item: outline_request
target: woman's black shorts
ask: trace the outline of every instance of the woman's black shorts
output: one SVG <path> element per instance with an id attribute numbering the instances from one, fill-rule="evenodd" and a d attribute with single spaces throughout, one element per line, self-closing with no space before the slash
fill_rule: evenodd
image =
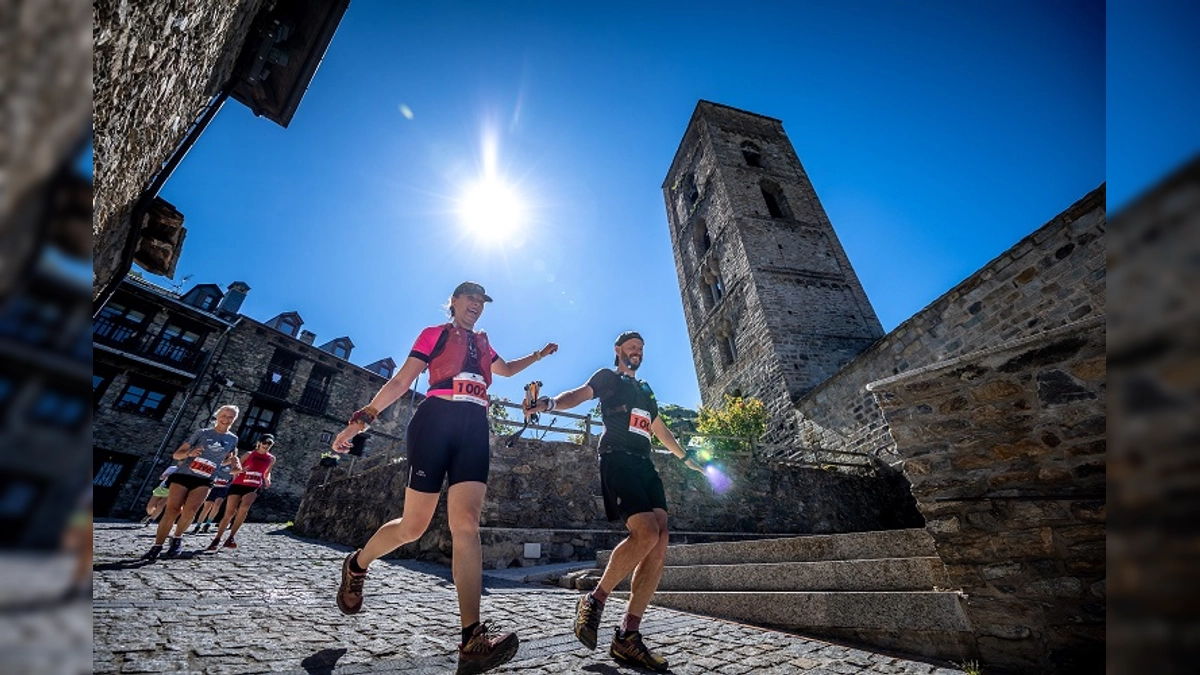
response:
<path id="1" fill-rule="evenodd" d="M 658 509 L 667 510 L 664 487 L 650 457 L 620 450 L 614 450 L 601 453 L 600 463 L 601 487 L 607 520 L 612 521 L 625 521 L 633 515 Z"/>
<path id="2" fill-rule="evenodd" d="M 192 475 L 174 473 L 168 477 L 167 484 L 179 484 L 187 489 L 189 492 L 194 489 L 202 487 L 211 487 L 212 479 Z"/>
<path id="3" fill-rule="evenodd" d="M 487 412 L 484 406 L 464 401 L 453 401 L 432 397 L 421 401 L 407 429 L 407 450 L 410 469 L 408 487 L 419 492 L 439 493 L 447 475 L 449 485 L 470 481 L 487 482 L 490 468 L 490 442 Z"/>
<path id="4" fill-rule="evenodd" d="M 228 496 L 243 496 L 250 493 L 255 493 L 259 490 L 259 486 L 254 486 L 238 484 L 230 484 L 229 489 Z"/>

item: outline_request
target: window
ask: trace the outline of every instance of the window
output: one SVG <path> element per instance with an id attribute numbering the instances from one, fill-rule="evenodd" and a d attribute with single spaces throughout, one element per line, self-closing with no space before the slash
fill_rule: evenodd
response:
<path id="1" fill-rule="evenodd" d="M 55 387 L 45 389 L 39 394 L 29 411 L 28 418 L 31 423 L 43 425 L 70 431 L 78 430 L 87 417 L 87 406 L 83 397 L 74 392 L 69 392 L 63 389 Z"/>
<path id="2" fill-rule="evenodd" d="M 94 368 L 93 373 L 93 404 L 97 406 L 116 375 L 115 371 L 105 368 Z"/>
<path id="3" fill-rule="evenodd" d="M 160 420 L 169 406 L 175 392 L 168 386 L 146 380 L 140 380 L 128 384 L 114 405 L 115 409 Z"/>
<path id="4" fill-rule="evenodd" d="M 93 486 L 100 487 L 113 487 L 120 475 L 124 465 L 116 462 L 105 461 L 97 471 L 93 479 Z"/>
<path id="5" fill-rule="evenodd" d="M 152 357 L 157 361 L 186 368 L 197 364 L 201 354 L 200 345 L 204 340 L 207 334 L 199 329 L 185 324 L 173 318 L 160 332 L 152 352 Z"/>
<path id="6" fill-rule="evenodd" d="M 291 336 L 295 337 L 296 333 L 300 325 L 290 318 L 282 318 L 278 325 L 280 331 Z"/>
<path id="7" fill-rule="evenodd" d="M 737 358 L 736 344 L 732 333 L 719 337 L 719 343 L 723 364 L 727 366 L 731 365 Z"/>
<path id="8" fill-rule="evenodd" d="M 338 343 L 333 346 L 332 353 L 336 356 L 343 359 L 347 359 L 350 355 L 350 351 L 348 347 L 343 343 Z"/>
<path id="9" fill-rule="evenodd" d="M 298 356 L 282 349 L 276 349 L 268 366 L 267 370 L 259 387 L 259 392 L 278 398 L 287 398 L 291 383 L 291 378 L 298 360 Z"/>
<path id="10" fill-rule="evenodd" d="M 305 409 L 320 413 L 324 413 L 329 397 L 329 391 L 335 370 L 314 365 L 304 391 L 301 396 L 299 406 Z"/>
<path id="11" fill-rule="evenodd" d="M 141 310 L 127 306 L 118 302 L 109 301 L 94 320 L 93 325 L 93 339 L 114 346 L 119 346 L 135 337 L 143 328 L 147 321 L 147 314 Z"/>
<path id="12" fill-rule="evenodd" d="M 210 310 L 216 306 L 218 302 L 217 296 L 212 294 L 204 294 L 199 298 L 198 305 L 199 309 L 207 311 Z"/>
<path id="13" fill-rule="evenodd" d="M 712 241 L 707 226 L 706 221 L 702 218 L 697 220 L 693 230 L 693 240 L 697 257 L 701 257 L 712 247 Z"/>
<path id="14" fill-rule="evenodd" d="M 707 285 L 707 290 L 710 296 L 713 306 L 722 299 L 724 293 L 723 284 L 719 276 L 714 276 L 711 281 Z"/>
<path id="15" fill-rule="evenodd" d="M 764 185 L 760 186 L 762 195 L 768 211 L 769 215 L 774 218 L 780 218 L 784 217 L 784 211 L 781 202 L 780 195 L 776 189 Z"/>
<path id="16" fill-rule="evenodd" d="M 319 442 L 323 444 L 331 443 L 335 435 L 332 431 L 324 431 L 319 434 Z"/>
<path id="17" fill-rule="evenodd" d="M 741 151 L 747 166 L 754 167 L 761 167 L 761 153 L 759 148 L 752 142 L 746 141 L 741 144 Z"/>
<path id="18" fill-rule="evenodd" d="M 255 401 L 251 405 L 244 417 L 238 434 L 239 438 L 239 447 L 246 449 L 252 449 L 261 435 L 274 432 L 278 423 L 280 409 Z"/>

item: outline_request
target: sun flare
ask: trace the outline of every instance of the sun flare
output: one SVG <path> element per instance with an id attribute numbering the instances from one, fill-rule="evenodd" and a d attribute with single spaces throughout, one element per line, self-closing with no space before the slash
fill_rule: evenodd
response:
<path id="1" fill-rule="evenodd" d="M 496 178 L 490 177 L 481 180 L 467 187 L 464 191 L 458 205 L 458 214 L 465 228 L 472 234 L 478 236 L 503 237 L 514 234 L 525 224 L 526 208 L 523 200 L 517 191 Z"/>

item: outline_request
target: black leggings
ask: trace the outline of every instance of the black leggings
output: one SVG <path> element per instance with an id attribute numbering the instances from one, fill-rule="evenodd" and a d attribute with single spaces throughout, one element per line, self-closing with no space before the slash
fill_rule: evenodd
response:
<path id="1" fill-rule="evenodd" d="M 470 402 L 453 401 L 432 397 L 420 402 L 407 431 L 407 449 L 410 469 L 408 487 L 419 492 L 432 493 L 440 492 L 444 478 L 448 477 L 450 486 L 462 482 L 474 481 L 486 483 L 490 467 L 490 440 L 486 407 Z"/>

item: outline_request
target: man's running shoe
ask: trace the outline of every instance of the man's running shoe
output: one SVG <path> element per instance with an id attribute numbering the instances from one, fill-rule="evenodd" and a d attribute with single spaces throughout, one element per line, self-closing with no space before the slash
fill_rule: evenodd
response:
<path id="1" fill-rule="evenodd" d="M 162 545 L 153 545 L 148 552 L 141 556 L 141 560 L 153 561 L 157 559 L 160 555 L 162 551 Z"/>
<path id="2" fill-rule="evenodd" d="M 205 533 L 209 532 L 211 524 L 212 523 L 205 522 L 200 529 L 200 533 Z"/>
<path id="3" fill-rule="evenodd" d="M 499 632 L 489 621 L 478 624 L 469 640 L 459 647 L 459 663 L 456 675 L 474 675 L 496 667 L 510 660 L 517 652 L 519 645 L 519 638 L 512 632 Z"/>
<path id="4" fill-rule="evenodd" d="M 341 569 L 341 582 L 337 595 L 337 605 L 343 614 L 356 614 L 361 610 L 363 602 L 363 583 L 366 577 L 367 572 L 355 573 L 350 568 L 350 561 L 359 553 L 361 549 L 353 552 L 344 559 Z"/>
<path id="5" fill-rule="evenodd" d="M 218 552 L 220 547 L 220 537 L 216 537 L 210 544 L 206 549 L 207 552 L 214 553 Z"/>
<path id="6" fill-rule="evenodd" d="M 587 593 L 580 597 L 577 603 L 577 610 L 573 628 L 575 636 L 589 649 L 595 649 L 597 645 L 599 626 L 603 609 L 603 605 L 593 598 L 591 594 Z"/>
<path id="7" fill-rule="evenodd" d="M 645 645 L 641 638 L 640 632 L 634 630 L 622 636 L 621 629 L 617 629 L 610 647 L 610 655 L 617 661 L 625 664 L 644 668 L 659 672 L 666 672 L 668 668 L 668 661 L 664 658 L 651 652 Z"/>
<path id="8" fill-rule="evenodd" d="M 231 536 L 224 542 L 224 548 L 235 549 L 239 546 Z"/>
<path id="9" fill-rule="evenodd" d="M 175 558 L 179 556 L 182 550 L 182 543 L 183 545 L 182 537 L 172 537 L 167 550 L 163 558 Z"/>

